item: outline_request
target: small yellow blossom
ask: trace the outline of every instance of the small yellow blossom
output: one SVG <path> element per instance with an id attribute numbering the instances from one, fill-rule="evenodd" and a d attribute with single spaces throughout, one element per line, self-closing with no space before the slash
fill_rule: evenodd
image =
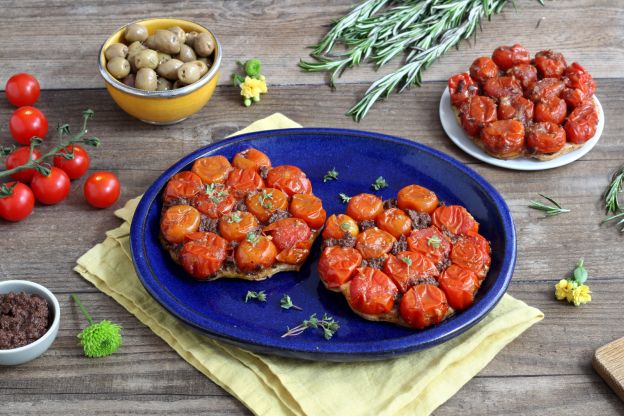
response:
<path id="1" fill-rule="evenodd" d="M 562 300 L 567 298 L 569 292 L 570 292 L 571 288 L 569 288 L 569 284 L 568 280 L 564 279 L 561 279 L 555 286 L 555 295 L 557 300 Z"/>
<path id="2" fill-rule="evenodd" d="M 252 99 L 259 102 L 261 93 L 267 93 L 268 89 L 264 77 L 257 79 L 246 76 L 244 82 L 240 84 L 241 91 L 241 95 L 247 99 Z"/>
<path id="3" fill-rule="evenodd" d="M 591 292 L 588 286 L 584 284 L 581 284 L 573 289 L 572 294 L 572 300 L 575 306 L 580 306 L 581 304 L 585 304 L 591 301 Z"/>
<path id="4" fill-rule="evenodd" d="M 591 301 L 591 292 L 588 286 L 584 284 L 579 284 L 576 282 L 565 279 L 561 279 L 555 286 L 555 296 L 557 300 L 566 300 L 570 303 L 574 303 L 575 306 L 580 306 L 581 304 L 585 304 Z"/>

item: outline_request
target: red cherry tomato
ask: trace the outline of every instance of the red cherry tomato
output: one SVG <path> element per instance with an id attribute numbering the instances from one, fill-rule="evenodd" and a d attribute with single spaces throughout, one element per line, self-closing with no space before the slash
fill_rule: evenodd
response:
<path id="1" fill-rule="evenodd" d="M 575 144 L 581 144 L 593 137 L 596 131 L 598 122 L 598 114 L 592 99 L 587 99 L 570 113 L 564 127 L 568 141 Z"/>
<path id="2" fill-rule="evenodd" d="M 364 193 L 352 197 L 348 203 L 346 210 L 347 215 L 357 221 L 361 221 L 374 220 L 377 216 L 383 212 L 383 201 L 375 195 Z"/>
<path id="3" fill-rule="evenodd" d="M 16 142 L 23 145 L 30 145 L 30 139 L 35 136 L 43 139 L 48 134 L 48 121 L 44 114 L 39 110 L 33 107 L 26 106 L 16 109 L 9 122 L 9 128 L 12 135 Z"/>
<path id="4" fill-rule="evenodd" d="M 449 232 L 456 235 L 466 234 L 472 231 L 477 233 L 479 225 L 468 211 L 463 206 L 455 205 L 447 205 L 438 207 L 432 216 L 432 223 L 441 230 Z"/>
<path id="5" fill-rule="evenodd" d="M 468 73 L 460 73 L 448 79 L 448 84 L 452 106 L 453 105 L 457 107 L 467 100 L 472 96 L 478 95 L 478 87 Z"/>
<path id="6" fill-rule="evenodd" d="M 507 72 L 507 74 L 519 81 L 522 87 L 525 91 L 530 89 L 537 81 L 537 69 L 533 65 L 527 64 L 522 64 L 511 67 Z"/>
<path id="7" fill-rule="evenodd" d="M 565 59 L 561 53 L 558 53 L 551 50 L 546 50 L 536 53 L 534 61 L 537 68 L 542 78 L 560 78 L 565 70 L 567 65 Z"/>
<path id="8" fill-rule="evenodd" d="M 439 276 L 440 272 L 437 268 L 435 262 L 421 253 L 408 251 L 404 251 L 394 255 L 390 255 L 384 265 L 383 270 L 394 282 L 403 294 L 411 287 L 416 284 L 425 282 L 433 279 Z"/>
<path id="9" fill-rule="evenodd" d="M 557 97 L 551 97 L 547 99 L 539 101 L 535 106 L 535 122 L 552 122 L 556 124 L 561 124 L 564 120 L 567 114 L 567 106 L 565 101 Z"/>
<path id="10" fill-rule="evenodd" d="M 481 279 L 485 278 L 490 266 L 491 261 L 489 244 L 483 237 L 477 234 L 462 236 L 453 245 L 450 258 L 452 262 L 457 265 L 473 272 Z"/>
<path id="11" fill-rule="evenodd" d="M 469 98 L 462 106 L 460 110 L 460 117 L 462 126 L 469 136 L 478 136 L 481 130 L 486 124 L 496 120 L 497 116 L 496 104 L 491 98 L 483 96 L 475 96 Z"/>
<path id="12" fill-rule="evenodd" d="M 499 74 L 499 69 L 495 62 L 491 58 L 487 57 L 478 57 L 472 64 L 470 68 L 470 75 L 472 79 L 482 84 L 489 78 L 497 77 Z"/>
<path id="13" fill-rule="evenodd" d="M 493 61 L 497 64 L 500 69 L 506 70 L 516 65 L 523 64 L 529 64 L 531 59 L 530 56 L 530 52 L 520 44 L 515 44 L 512 46 L 501 46 L 494 50 L 492 57 Z"/>
<path id="14" fill-rule="evenodd" d="M 10 77 L 5 86 L 5 93 L 7 98 L 10 103 L 17 107 L 30 106 L 36 102 L 40 93 L 40 87 L 39 83 L 35 77 L 27 73 L 19 73 Z"/>
<path id="15" fill-rule="evenodd" d="M 554 96 L 558 96 L 564 91 L 565 85 L 561 80 L 553 78 L 545 78 L 536 82 L 528 93 L 528 98 L 535 102 L 543 99 L 547 99 Z"/>
<path id="16" fill-rule="evenodd" d="M 348 302 L 353 309 L 363 314 L 376 315 L 390 312 L 399 293 L 398 288 L 386 274 L 379 270 L 369 267 L 365 267 L 356 270 L 355 274 L 349 284 L 349 289 Z"/>
<path id="17" fill-rule="evenodd" d="M 120 184 L 118 179 L 112 172 L 95 172 L 88 177 L 84 185 L 84 194 L 86 199 L 89 204 L 96 208 L 106 208 L 114 204 L 120 196 Z"/>
<path id="18" fill-rule="evenodd" d="M 186 236 L 187 241 L 180 252 L 180 260 L 184 269 L 195 278 L 199 280 L 206 280 L 220 270 L 227 256 L 227 251 L 228 242 L 216 234 L 208 232 L 195 232 Z"/>
<path id="19" fill-rule="evenodd" d="M 326 212 L 323 208 L 321 199 L 311 194 L 294 194 L 292 198 L 289 210 L 292 215 L 305 221 L 312 229 L 320 229 L 324 224 L 326 217 Z"/>
<path id="20" fill-rule="evenodd" d="M 505 159 L 516 157 L 522 153 L 525 142 L 525 132 L 524 125 L 519 121 L 513 120 L 499 120 L 488 124 L 481 130 L 480 137 L 486 151 L 496 157 Z"/>
<path id="21" fill-rule="evenodd" d="M 78 145 L 73 145 L 73 155 L 72 159 L 67 159 L 63 156 L 55 156 L 53 161 L 54 165 L 66 172 L 70 179 L 74 180 L 83 176 L 89 168 L 90 158 L 86 150 Z M 63 149 L 58 153 L 63 153 L 69 155 L 72 153 L 72 145 L 70 145 Z"/>
<path id="22" fill-rule="evenodd" d="M 62 170 L 56 167 L 51 167 L 49 176 L 45 176 L 38 172 L 35 173 L 31 181 L 31 187 L 35 197 L 40 203 L 48 205 L 54 205 L 64 200 L 70 192 L 70 180 L 67 174 Z"/>
<path id="23" fill-rule="evenodd" d="M 533 118 L 534 112 L 534 103 L 531 101 L 519 95 L 518 96 L 506 97 L 501 98 L 498 107 L 498 119 L 501 120 L 514 119 L 519 121 L 526 126 Z"/>
<path id="24" fill-rule="evenodd" d="M 5 183 L 6 188 L 2 187 L 4 189 L 14 186 L 9 195 L 4 196 L 0 193 L 0 218 L 9 221 L 17 222 L 29 216 L 33 210 L 35 201 L 33 193 L 29 187 L 19 182 Z"/>
<path id="25" fill-rule="evenodd" d="M 526 144 L 529 151 L 544 154 L 554 153 L 562 149 L 566 142 L 566 134 L 563 128 L 557 124 L 549 122 L 541 122 L 539 123 L 532 123 L 527 130 Z"/>
<path id="26" fill-rule="evenodd" d="M 418 329 L 422 329 L 430 325 L 436 324 L 442 321 L 445 316 L 448 309 L 448 302 L 444 292 L 436 286 L 429 284 L 421 284 L 412 287 L 406 292 L 401 301 L 400 306 L 400 314 L 407 324 Z"/>
<path id="27" fill-rule="evenodd" d="M 461 310 L 467 308 L 473 303 L 475 294 L 480 285 L 479 279 L 475 273 L 471 271 L 458 266 L 452 263 L 441 275 L 439 279 L 440 288 L 445 292 L 448 302 L 452 308 Z"/>
<path id="28" fill-rule="evenodd" d="M 306 176 L 304 172 L 296 166 L 286 165 L 282 165 L 269 170 L 266 180 L 267 186 L 281 190 L 290 196 L 301 193 L 308 194 L 312 192 L 311 182 Z"/>
<path id="29" fill-rule="evenodd" d="M 30 150 L 29 146 L 24 146 L 17 149 L 8 155 L 5 161 L 5 166 L 7 170 L 23 165 L 28 162 Z M 29 183 L 36 172 L 36 169 L 26 169 L 10 175 L 10 177 L 20 182 Z M 36 147 L 33 151 L 31 159 L 36 160 L 42 156 L 40 151 Z"/>
<path id="30" fill-rule="evenodd" d="M 279 251 L 294 247 L 298 243 L 309 240 L 311 234 L 311 230 L 304 220 L 297 218 L 284 218 L 274 222 L 263 229 L 264 232 L 271 235 L 272 241 Z"/>
<path id="31" fill-rule="evenodd" d="M 409 250 L 412 251 L 421 253 L 435 262 L 436 265 L 443 266 L 449 256 L 451 248 L 451 244 L 449 240 L 445 235 L 441 233 L 439 229 L 435 227 L 429 227 L 422 229 L 413 231 L 407 239 Z"/>
<path id="32" fill-rule="evenodd" d="M 337 290 L 341 285 L 350 280 L 356 269 L 362 263 L 362 256 L 355 248 L 343 247 L 337 245 L 325 248 L 321 255 L 318 265 L 318 271 L 322 281 L 329 290 Z"/>
<path id="33" fill-rule="evenodd" d="M 201 193 L 206 187 L 204 186 L 200 177 L 196 174 L 190 171 L 184 171 L 176 174 L 170 179 L 163 193 L 163 198 L 165 203 L 174 205 L 178 204 L 185 205 L 191 200 Z M 219 190 L 214 189 L 218 193 Z M 203 192 L 207 194 L 209 192 Z"/>
<path id="34" fill-rule="evenodd" d="M 523 94 L 522 86 L 518 80 L 511 76 L 502 76 L 498 77 L 490 78 L 485 82 L 483 90 L 485 95 L 490 97 L 497 101 L 503 97 L 514 96 Z"/>
<path id="35" fill-rule="evenodd" d="M 588 97 L 594 94 L 596 86 L 592 77 L 580 64 L 573 62 L 565 71 L 564 82 L 567 87 L 575 89 L 579 89 Z"/>

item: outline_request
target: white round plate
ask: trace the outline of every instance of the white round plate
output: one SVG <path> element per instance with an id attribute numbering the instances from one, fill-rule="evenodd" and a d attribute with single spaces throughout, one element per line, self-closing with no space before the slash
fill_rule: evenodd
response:
<path id="1" fill-rule="evenodd" d="M 593 96 L 598 113 L 599 119 L 595 135 L 580 148 L 551 160 L 545 161 L 541 161 L 537 159 L 523 157 L 509 160 L 505 160 L 492 157 L 474 143 L 474 142 L 465 132 L 457 120 L 450 101 L 450 94 L 447 86 L 441 98 L 439 111 L 441 123 L 446 133 L 453 142 L 465 152 L 478 159 L 489 164 L 508 169 L 529 171 L 536 170 L 543 170 L 555 168 L 568 164 L 580 158 L 589 152 L 597 143 L 602 133 L 604 125 L 604 113 L 601 104 L 597 98 Z"/>

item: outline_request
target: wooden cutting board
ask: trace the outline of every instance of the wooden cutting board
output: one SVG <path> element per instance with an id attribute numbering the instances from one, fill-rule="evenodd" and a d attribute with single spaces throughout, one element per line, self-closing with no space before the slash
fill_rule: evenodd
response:
<path id="1" fill-rule="evenodd" d="M 623 337 L 601 347 L 596 350 L 593 361 L 593 367 L 597 373 L 601 376 L 620 398 L 624 402 L 624 337 Z"/>

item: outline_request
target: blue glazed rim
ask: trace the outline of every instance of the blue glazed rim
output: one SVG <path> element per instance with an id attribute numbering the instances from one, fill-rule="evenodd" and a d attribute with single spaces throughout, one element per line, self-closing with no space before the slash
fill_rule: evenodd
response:
<path id="1" fill-rule="evenodd" d="M 132 259 L 139 279 L 150 295 L 170 313 L 190 326 L 213 338 L 241 348 L 267 354 L 314 360 L 341 361 L 355 361 L 385 359 L 406 353 L 426 349 L 445 342 L 463 333 L 483 319 L 497 304 L 504 295 L 511 280 L 516 260 L 516 234 L 512 216 L 505 201 L 495 188 L 476 172 L 457 160 L 433 148 L 398 137 L 377 133 L 346 129 L 309 127 L 303 128 L 268 130 L 238 135 L 201 148 L 182 158 L 163 173 L 146 191 L 136 209 L 131 225 L 130 238 Z M 170 178 L 196 159 L 236 144 L 251 142 L 260 138 L 294 135 L 323 135 L 342 136 L 351 139 L 364 138 L 384 141 L 412 147 L 448 163 L 466 175 L 486 191 L 498 211 L 504 231 L 504 250 L 500 272 L 489 289 L 477 303 L 455 316 L 453 320 L 415 333 L 414 337 L 409 337 L 365 343 L 327 342 L 320 349 L 317 344 L 291 338 L 287 346 L 279 339 L 255 334 L 251 337 L 248 331 L 214 321 L 205 319 L 177 300 L 167 288 L 158 281 L 148 259 L 144 236 L 148 214 L 158 199 L 162 190 Z M 423 338 L 416 342 L 412 338 Z M 163 250 L 163 255 L 169 255 Z"/>

